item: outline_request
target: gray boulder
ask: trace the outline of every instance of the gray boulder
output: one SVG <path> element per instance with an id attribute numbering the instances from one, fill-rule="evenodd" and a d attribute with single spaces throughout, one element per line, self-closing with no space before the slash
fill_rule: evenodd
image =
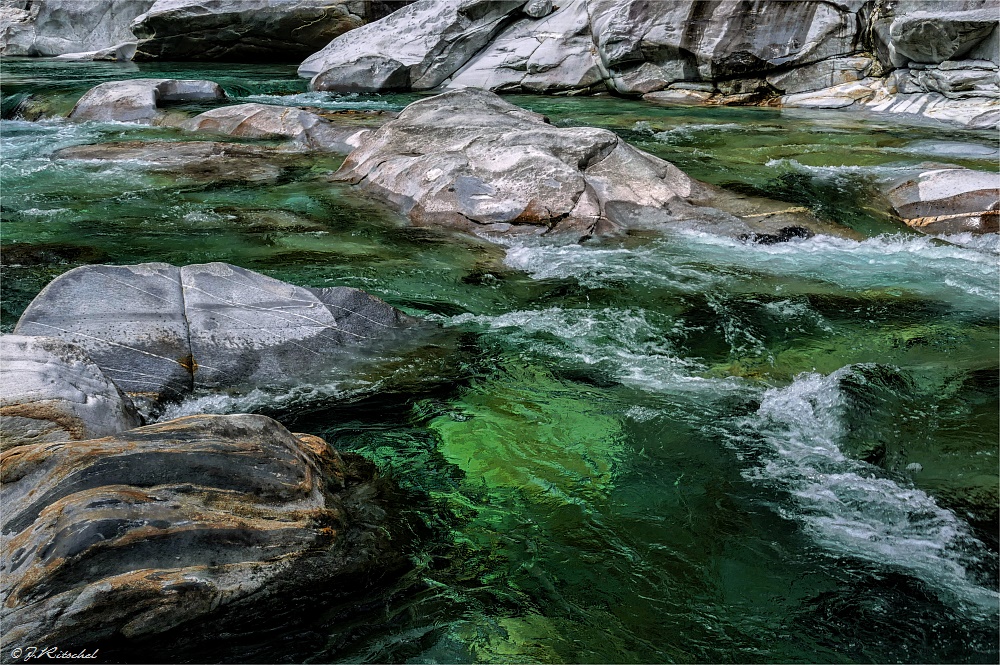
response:
<path id="1" fill-rule="evenodd" d="M 363 138 L 361 146 L 349 155 L 335 176 L 395 205 L 417 225 L 445 225 L 481 234 L 556 234 L 575 239 L 613 234 L 629 229 L 662 229 L 678 224 L 734 235 L 762 230 L 789 218 L 776 213 L 782 208 L 753 209 L 760 202 L 738 201 L 718 189 L 692 179 L 671 164 L 628 145 L 612 132 L 593 128 L 555 128 L 543 117 L 510 104 L 491 92 L 467 88 L 412 103 L 395 118 Z M 730 206 L 739 213 L 733 215 L 720 209 Z"/>
<path id="2" fill-rule="evenodd" d="M 1000 219 L 1000 174 L 960 168 L 944 168 L 925 171 L 916 176 L 893 184 L 887 191 L 888 198 L 894 210 L 907 225 L 926 233 L 997 232 Z"/>
<path id="3" fill-rule="evenodd" d="M 334 38 L 365 23 L 369 9 L 374 3 L 355 0 L 156 0 L 148 10 L 134 19 L 130 28 L 140 40 L 135 59 L 192 60 L 224 60 L 242 62 L 296 61 L 326 45 Z"/>
<path id="4" fill-rule="evenodd" d="M 276 611 L 288 599 L 308 592 L 312 601 L 298 615 L 314 611 L 324 589 L 357 588 L 357 580 L 392 567 L 406 538 L 394 527 L 390 485 L 379 479 L 373 465 L 354 455 L 340 455 L 318 437 L 292 434 L 272 419 L 258 415 L 191 416 L 84 442 L 27 444 L 4 452 L 0 458 L 3 476 L 2 496 L 0 610 L 6 650 L 15 645 L 56 645 L 67 650 L 101 646 L 101 658 L 133 663 L 142 655 L 115 653 L 114 648 L 139 651 L 165 632 L 179 649 L 195 647 L 238 640 L 238 631 L 269 629 L 293 619 Z M 180 650 L 170 657 L 185 658 Z"/>
<path id="5" fill-rule="evenodd" d="M 200 114 L 183 123 L 182 127 L 189 130 L 210 132 L 245 138 L 278 138 L 285 139 L 304 149 L 323 150 L 346 154 L 359 144 L 361 136 L 369 130 L 355 126 L 339 126 L 311 112 L 291 107 L 249 103 L 219 108 Z"/>
<path id="6" fill-rule="evenodd" d="M 130 29 L 131 21 L 152 6 L 155 0 L 46 0 L 42 2 L 26 0 L 6 0 L 0 11 L 0 54 L 8 56 L 48 56 L 104 50 L 136 40 Z"/>
<path id="7" fill-rule="evenodd" d="M 0 339 L 0 412 L 0 449 L 29 444 L 99 438 L 139 426 L 142 422 L 131 402 L 88 356 L 80 347 L 55 338 L 12 335 L 2 335 Z"/>
<path id="8" fill-rule="evenodd" d="M 83 95 L 68 115 L 70 119 L 82 121 L 113 121 L 152 124 L 163 116 L 159 105 L 168 102 L 186 102 L 221 101 L 226 99 L 225 93 L 217 83 L 202 80 L 152 79 L 132 79 L 99 84 Z"/>
<path id="9" fill-rule="evenodd" d="M 311 87 L 315 90 L 346 91 L 380 91 L 406 89 L 425 90 L 437 87 L 487 44 L 512 16 L 524 6 L 525 0 L 419 0 L 380 20 L 341 35 L 301 63 L 298 75 L 312 78 Z"/>
<path id="10" fill-rule="evenodd" d="M 989 42 L 996 39 L 996 25 L 1000 21 L 995 0 L 897 0 L 890 3 L 879 3 L 871 7 L 870 12 L 861 12 L 859 16 L 869 38 L 867 45 L 886 68 L 905 67 L 912 62 L 930 64 L 966 57 L 990 57 L 981 54 L 991 50 Z"/>
<path id="11" fill-rule="evenodd" d="M 16 334 L 54 336 L 81 346 L 101 369 L 145 410 L 153 413 L 161 402 L 179 399 L 195 390 L 288 390 L 304 384 L 350 383 L 372 362 L 398 356 L 421 338 L 428 328 L 376 298 L 351 288 L 310 289 L 294 286 L 245 269 L 221 263 L 177 267 L 152 263 L 133 266 L 82 266 L 57 277 L 29 304 L 15 328 Z"/>

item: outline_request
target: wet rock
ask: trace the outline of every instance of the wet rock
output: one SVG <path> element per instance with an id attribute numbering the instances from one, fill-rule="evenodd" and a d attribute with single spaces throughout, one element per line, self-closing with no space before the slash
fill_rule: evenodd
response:
<path id="1" fill-rule="evenodd" d="M 959 168 L 949 168 L 926 171 L 904 181 L 895 183 L 886 194 L 895 211 L 907 225 L 926 233 L 997 232 L 1000 219 L 1000 174 Z"/>
<path id="2" fill-rule="evenodd" d="M 301 64 L 298 71 L 301 76 L 312 77 L 311 88 L 315 90 L 348 91 L 425 90 L 437 87 L 488 43 L 510 17 L 514 16 L 525 4 L 524 0 L 419 0 L 378 21 L 343 34 L 309 57 Z"/>
<path id="3" fill-rule="evenodd" d="M 155 0 L 46 0 L 42 2 L 21 0 L 7 1 L 0 10 L 0 54 L 7 56 L 54 56 L 87 52 L 103 52 L 136 40 L 130 29 L 131 21 L 152 6 Z"/>
<path id="4" fill-rule="evenodd" d="M 758 244 L 771 245 L 786 242 L 795 239 L 802 239 L 811 237 L 815 234 L 803 227 L 794 226 L 780 228 L 776 234 L 770 234 L 756 233 L 741 235 L 740 240 Z"/>
<path id="5" fill-rule="evenodd" d="M 56 56 L 56 59 L 83 61 L 115 61 L 119 62 L 132 60 L 136 50 L 136 41 L 129 41 L 102 49 L 84 52 L 67 53 Z"/>
<path id="6" fill-rule="evenodd" d="M 200 114 L 183 123 L 182 127 L 189 130 L 211 132 L 237 137 L 261 139 L 276 138 L 285 139 L 304 149 L 321 150 L 346 154 L 359 145 L 361 137 L 369 130 L 351 125 L 339 126 L 311 112 L 292 107 L 249 103 L 219 108 Z"/>
<path id="7" fill-rule="evenodd" d="M 98 438 L 139 426 L 141 419 L 130 401 L 86 354 L 81 347 L 54 338 L 11 335 L 2 335 L 0 339 L 0 412 L 0 450 L 28 444 Z"/>
<path id="8" fill-rule="evenodd" d="M 467 88 L 418 101 L 404 109 L 399 116 L 365 137 L 360 147 L 350 154 L 335 176 L 395 205 L 417 225 L 443 225 L 483 234 L 558 234 L 575 239 L 619 233 L 629 229 L 663 230 L 676 223 L 730 235 L 781 228 L 772 225 L 788 226 L 790 220 L 778 214 L 789 206 L 779 204 L 762 212 L 758 203 L 736 197 L 688 177 L 673 165 L 628 145 L 612 132 L 591 128 L 555 128 L 539 115 L 507 103 L 493 93 Z M 739 208 L 743 219 L 713 206 L 717 203 L 726 209 Z"/>
<path id="9" fill-rule="evenodd" d="M 238 267 L 220 263 L 178 267 L 151 263 L 132 266 L 86 266 L 66 272 L 48 285 L 28 306 L 15 328 L 16 334 L 53 336 L 80 345 L 101 369 L 147 412 L 154 412 L 160 403 L 181 398 L 195 390 L 289 390 L 301 385 L 338 381 L 346 385 L 354 374 L 387 356 L 396 357 L 425 339 L 431 329 L 366 293 L 345 287 L 317 289 L 298 287 Z"/>
<path id="10" fill-rule="evenodd" d="M 216 649 L 225 638 L 216 627 L 265 613 L 306 592 L 315 599 L 326 590 L 363 586 L 363 580 L 394 565 L 405 537 L 392 529 L 389 486 L 377 476 L 374 466 L 353 455 L 340 455 L 318 437 L 292 434 L 273 420 L 260 415 L 191 416 L 85 442 L 33 444 L 5 451 L 0 459 L 3 477 L 1 615 L 7 644 L 57 644 L 61 647 L 139 648 L 166 631 L 184 631 L 184 645 L 212 640 Z M 316 610 L 312 600 L 298 615 Z M 271 614 L 272 623 L 290 619 Z"/>
<path id="11" fill-rule="evenodd" d="M 339 35 L 362 25 L 365 21 L 365 3 L 347 0 L 156 0 L 148 10 L 134 19 L 131 29 L 140 40 L 136 59 L 187 60 L 203 60 L 249 62 L 297 61 L 323 47 Z"/>
<path id="12" fill-rule="evenodd" d="M 277 181 L 287 167 L 292 166 L 292 155 L 281 153 L 272 148 L 241 144 L 204 141 L 180 142 L 148 141 L 125 141 L 90 145 L 74 146 L 57 151 L 52 157 L 56 159 L 131 161 L 139 168 L 154 173 L 165 173 L 202 182 L 240 182 L 260 184 Z"/>
<path id="13" fill-rule="evenodd" d="M 83 95 L 69 114 L 70 119 L 84 121 L 112 121 L 151 124 L 162 116 L 158 108 L 163 102 L 188 102 L 221 101 L 226 99 L 226 95 L 219 85 L 211 81 L 166 79 L 134 79 L 104 83 L 96 86 Z"/>

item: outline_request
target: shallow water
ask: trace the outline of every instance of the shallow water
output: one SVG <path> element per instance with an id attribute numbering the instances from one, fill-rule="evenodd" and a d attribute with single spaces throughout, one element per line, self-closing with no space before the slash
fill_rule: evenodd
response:
<path id="1" fill-rule="evenodd" d="M 410 228 L 396 214 L 326 180 L 339 158 L 304 156 L 274 184 L 205 183 L 145 172 L 141 165 L 51 160 L 51 152 L 69 145 L 128 139 L 182 140 L 181 132 L 124 125 L 2 121 L 3 330 L 8 333 L 26 304 L 51 278 L 79 264 L 227 261 L 305 286 L 358 286 L 409 312 L 467 334 L 462 368 L 427 393 L 355 395 L 336 386 L 307 386 L 290 395 L 198 396 L 166 414 L 256 410 L 374 459 L 415 497 L 410 512 L 428 528 L 409 572 L 365 607 L 329 613 L 292 652 L 296 660 L 364 662 L 997 662 L 998 245 L 995 238 L 929 238 L 909 232 L 888 216 L 875 184 L 930 162 L 996 170 L 996 138 L 988 133 L 910 128 L 833 113 L 789 116 L 773 110 L 660 108 L 626 100 L 516 97 L 511 100 L 548 115 L 556 125 L 602 125 L 711 183 L 789 201 L 857 231 L 862 239 L 815 238 L 762 247 L 691 231 L 569 247 L 528 241 L 493 244 L 440 231 Z M 417 96 L 362 97 L 307 93 L 291 67 L 87 64 L 5 60 L 4 95 L 27 93 L 52 111 L 65 112 L 88 86 L 113 78 L 174 76 L 218 80 L 236 99 L 335 108 L 399 109 Z"/>

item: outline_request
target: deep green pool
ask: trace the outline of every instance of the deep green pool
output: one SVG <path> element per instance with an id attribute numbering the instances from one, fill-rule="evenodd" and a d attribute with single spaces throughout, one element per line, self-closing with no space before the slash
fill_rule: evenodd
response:
<path id="1" fill-rule="evenodd" d="M 310 637 L 275 651 L 313 662 L 998 662 L 998 244 L 995 237 L 931 239 L 905 230 L 888 216 L 876 184 L 930 162 L 998 170 L 995 134 L 907 127 L 892 121 L 860 121 L 838 112 L 793 115 L 768 109 L 665 109 L 623 99 L 513 97 L 514 102 L 547 114 L 555 124 L 604 126 L 705 181 L 802 205 L 859 233 L 859 240 L 820 237 L 764 247 L 692 232 L 567 247 L 526 241 L 500 245 L 407 225 L 398 215 L 327 180 L 339 159 L 305 155 L 275 185 L 228 185 L 147 173 L 140 164 L 55 161 L 48 155 L 66 145 L 129 139 L 186 139 L 180 131 L 46 119 L 2 121 L 2 153 L 3 332 L 9 332 L 26 304 L 52 277 L 83 263 L 227 261 L 305 286 L 358 286 L 405 310 L 466 333 L 468 360 L 433 393 L 369 395 L 355 401 L 319 387 L 281 398 L 203 396 L 173 408 L 169 414 L 258 410 L 373 459 L 417 498 L 410 511 L 428 528 L 411 572 L 363 607 L 319 617 Z M 292 67 L 153 65 L 4 60 L 3 95 L 63 114 L 86 89 L 102 81 L 140 76 L 217 79 L 236 99 L 335 108 L 401 108 L 416 96 L 363 97 L 308 93 Z"/>

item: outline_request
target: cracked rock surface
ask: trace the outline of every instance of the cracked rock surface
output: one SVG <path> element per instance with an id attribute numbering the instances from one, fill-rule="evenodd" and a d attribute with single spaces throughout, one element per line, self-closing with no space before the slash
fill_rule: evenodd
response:
<path id="1" fill-rule="evenodd" d="M 266 630 L 282 622 L 288 598 L 299 598 L 307 588 L 315 601 L 326 589 L 358 588 L 371 569 L 385 570 L 395 564 L 403 538 L 393 541 L 389 485 L 379 479 L 374 466 L 356 455 L 341 455 L 316 436 L 293 434 L 265 415 L 190 416 L 84 442 L 25 444 L 0 455 L 3 506 L 0 605 L 5 645 L 56 644 L 65 649 L 102 647 L 106 656 L 173 630 L 173 641 L 190 644 L 204 639 L 217 641 L 221 630 L 232 638 L 267 617 Z"/>

